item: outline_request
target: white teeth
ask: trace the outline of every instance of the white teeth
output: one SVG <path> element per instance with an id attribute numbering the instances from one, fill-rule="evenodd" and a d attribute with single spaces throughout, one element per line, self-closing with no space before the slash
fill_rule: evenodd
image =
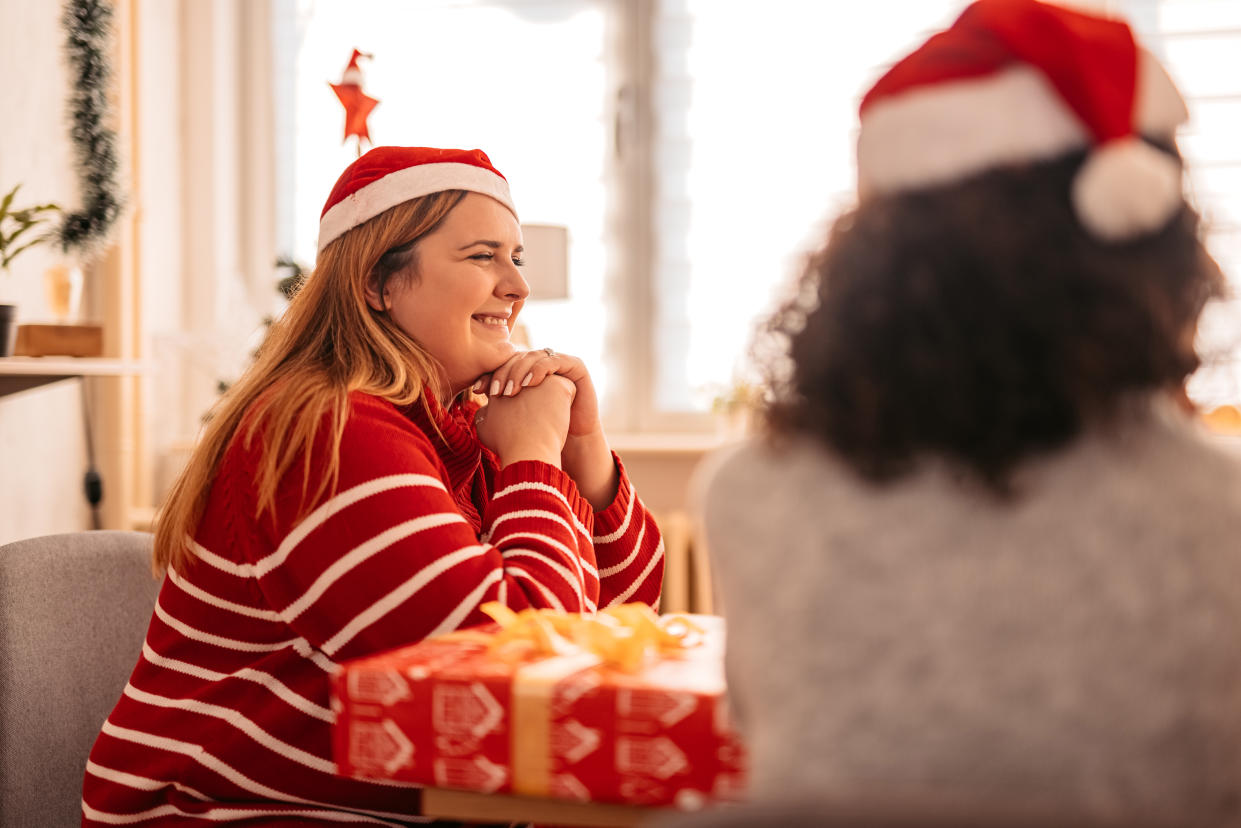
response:
<path id="1" fill-rule="evenodd" d="M 507 321 L 504 317 L 486 316 L 475 316 L 474 318 L 486 325 L 501 327 L 507 327 Z"/>

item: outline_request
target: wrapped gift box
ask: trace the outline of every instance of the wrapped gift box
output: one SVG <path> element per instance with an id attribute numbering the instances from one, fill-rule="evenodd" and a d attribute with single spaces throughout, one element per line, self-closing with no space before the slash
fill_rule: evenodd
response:
<path id="1" fill-rule="evenodd" d="M 335 758 L 342 774 L 386 778 L 444 787 L 571 799 L 696 807 L 708 798 L 737 798 L 743 778 L 744 753 L 727 715 L 723 669 L 723 619 L 710 616 L 684 616 L 703 631 L 696 645 L 658 658 L 633 672 L 611 667 L 587 650 L 516 658 L 496 651 L 479 633 L 428 640 L 381 655 L 347 662 L 333 680 Z M 494 636 L 500 627 L 479 628 Z"/>

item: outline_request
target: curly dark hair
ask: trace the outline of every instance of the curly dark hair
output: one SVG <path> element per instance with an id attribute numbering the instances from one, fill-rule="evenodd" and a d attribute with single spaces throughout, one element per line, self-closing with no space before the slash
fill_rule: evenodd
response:
<path id="1" fill-rule="evenodd" d="M 885 481 L 901 476 L 925 455 L 946 458 L 1003 494 L 1013 468 L 1025 457 L 1069 443 L 1088 422 L 1108 419 L 1141 390 L 1178 387 L 1199 365 L 1192 341 L 1196 320 L 1207 301 L 1224 293 L 1223 276 L 1200 242 L 1198 215 L 1186 205 L 1163 230 L 1123 244 L 1098 240 L 1081 227 L 1070 202 L 1070 186 L 1086 154 L 1078 152 L 1049 161 L 989 171 L 955 184 L 867 199 L 835 221 L 825 246 L 810 258 L 793 297 L 766 322 L 754 347 L 772 394 L 763 416 L 770 435 L 808 434 L 823 440 L 868 480 Z"/>

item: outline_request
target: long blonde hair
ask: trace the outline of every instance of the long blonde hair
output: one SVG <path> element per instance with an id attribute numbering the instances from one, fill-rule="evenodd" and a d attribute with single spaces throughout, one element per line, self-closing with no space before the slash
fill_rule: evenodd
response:
<path id="1" fill-rule="evenodd" d="M 272 325 L 251 367 L 213 407 L 202 437 L 170 492 L 156 524 L 153 565 L 156 572 L 184 566 L 194 558 L 189 542 L 202 518 L 220 463 L 239 430 L 246 446 L 262 431 L 265 449 L 254 479 L 258 513 L 274 512 L 276 490 L 281 479 L 299 458 L 303 465 L 302 513 L 338 483 L 339 447 L 346 419 L 348 394 L 357 389 L 405 406 L 421 398 L 424 387 L 442 399 L 447 390 L 439 364 L 384 313 L 373 310 L 365 300 L 368 281 L 410 277 L 416 241 L 433 230 L 462 199 L 464 191 L 449 190 L 403 202 L 341 236 L 321 251 L 313 273 L 307 277 L 282 317 Z M 328 464 L 313 495 L 307 491 L 313 442 L 325 416 L 330 418 L 331 438 Z"/>

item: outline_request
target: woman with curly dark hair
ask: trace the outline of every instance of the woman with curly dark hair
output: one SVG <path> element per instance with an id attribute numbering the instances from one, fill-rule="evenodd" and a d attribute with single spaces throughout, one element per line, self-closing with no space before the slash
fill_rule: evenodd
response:
<path id="1" fill-rule="evenodd" d="M 729 686 L 752 750 L 754 795 L 759 798 L 931 796 L 1119 820 L 1168 819 L 1174 824 L 1237 825 L 1241 812 L 1241 464 L 1196 432 L 1181 388 L 1198 363 L 1193 344 L 1199 313 L 1225 286 L 1200 241 L 1198 217 L 1184 201 L 1174 131 L 1186 114 L 1180 97 L 1156 61 L 1136 45 L 1126 24 L 1027 0 L 982 0 L 884 75 L 862 102 L 858 155 L 859 200 L 809 262 L 795 297 L 769 321 L 762 339 L 773 384 L 765 437 L 718 459 L 707 487 L 704 520 L 729 628 Z"/>

